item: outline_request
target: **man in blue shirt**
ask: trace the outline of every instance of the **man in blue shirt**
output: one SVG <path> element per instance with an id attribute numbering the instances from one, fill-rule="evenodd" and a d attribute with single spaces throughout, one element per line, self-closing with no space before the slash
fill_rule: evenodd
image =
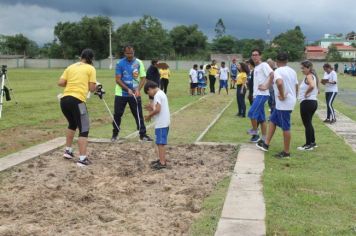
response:
<path id="1" fill-rule="evenodd" d="M 124 51 L 125 57 L 117 62 L 115 76 L 116 83 L 115 92 L 114 117 L 113 128 L 112 141 L 116 141 L 118 137 L 121 122 L 121 118 L 124 113 L 127 102 L 135 119 L 137 127 L 139 131 L 140 136 L 140 140 L 145 141 L 153 141 L 146 133 L 146 128 L 144 123 L 144 119 L 142 111 L 142 104 L 140 92 L 145 83 L 146 75 L 145 69 L 142 61 L 134 57 L 134 50 L 132 46 L 125 46 Z"/>
<path id="2" fill-rule="evenodd" d="M 230 66 L 230 72 L 231 78 L 230 89 L 235 89 L 236 79 L 238 74 L 238 70 L 237 65 L 235 57 L 232 61 L 232 64 Z"/>

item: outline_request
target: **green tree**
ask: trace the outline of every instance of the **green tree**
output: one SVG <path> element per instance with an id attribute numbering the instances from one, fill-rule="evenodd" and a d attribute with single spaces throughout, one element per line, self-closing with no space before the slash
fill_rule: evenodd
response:
<path id="1" fill-rule="evenodd" d="M 242 39 L 236 41 L 236 52 L 241 53 L 244 58 L 249 58 L 251 55 L 251 51 L 256 48 L 261 50 L 262 52 L 265 48 L 265 41 L 261 39 Z"/>
<path id="2" fill-rule="evenodd" d="M 90 48 L 94 50 L 96 59 L 100 59 L 107 58 L 109 54 L 109 44 L 108 46 L 109 38 L 109 25 L 113 24 L 110 18 L 102 16 L 91 17 L 83 17 L 80 22 L 60 22 L 55 26 L 54 33 L 57 38 L 62 49 L 62 54 L 64 58 L 74 58 L 80 55 L 81 51 L 86 48 Z"/>
<path id="3" fill-rule="evenodd" d="M 40 50 L 40 55 L 41 57 L 50 58 L 61 58 L 63 57 L 62 50 L 61 46 L 57 43 L 57 40 L 53 40 L 53 42 L 44 44 L 42 48 Z"/>
<path id="4" fill-rule="evenodd" d="M 283 51 L 288 52 L 290 61 L 294 61 L 299 60 L 303 57 L 304 53 L 305 42 L 305 37 L 300 27 L 301 26 L 297 26 L 292 30 L 288 30 L 287 32 L 279 34 L 279 35 L 274 38 L 272 42 L 271 47 L 267 52 L 268 53 L 264 53 L 264 58 L 268 58 L 269 57 L 273 58 L 273 56 L 277 54 L 278 51 Z"/>
<path id="5" fill-rule="evenodd" d="M 235 37 L 228 35 L 224 36 L 222 36 L 213 40 L 212 47 L 212 51 L 222 53 L 228 54 L 237 52 L 236 48 L 236 44 L 237 40 Z"/>
<path id="6" fill-rule="evenodd" d="M 215 30 L 214 30 L 216 34 L 216 39 L 220 38 L 221 37 L 225 34 L 225 31 L 226 29 L 222 19 L 220 18 L 219 18 L 215 26 Z"/>
<path id="7" fill-rule="evenodd" d="M 2 53 L 9 54 L 14 54 L 23 55 L 27 57 L 35 57 L 37 54 L 39 49 L 37 43 L 29 39 L 22 34 L 17 34 L 13 36 L 5 36 L 3 35 L 0 40 L 1 48 Z"/>
<path id="8" fill-rule="evenodd" d="M 197 25 L 186 26 L 184 25 L 174 27 L 169 34 L 171 39 L 172 45 L 173 48 L 176 54 L 182 56 L 193 55 L 199 52 L 205 51 L 207 47 L 207 38 L 204 34 L 204 33 L 199 30 Z"/>
<path id="9" fill-rule="evenodd" d="M 326 57 L 327 61 L 341 61 L 342 59 L 341 55 L 337 50 L 336 46 L 334 45 L 330 45 L 332 46 L 329 46 L 327 55 Z"/>
<path id="10" fill-rule="evenodd" d="M 116 51 L 122 53 L 122 48 L 126 45 L 131 44 L 135 49 L 135 55 L 140 58 L 145 59 L 160 58 L 165 57 L 171 53 L 171 44 L 169 38 L 168 32 L 163 28 L 161 23 L 158 19 L 151 16 L 145 15 L 140 19 L 131 23 L 127 23 L 118 28 L 114 36 L 114 47 Z"/>

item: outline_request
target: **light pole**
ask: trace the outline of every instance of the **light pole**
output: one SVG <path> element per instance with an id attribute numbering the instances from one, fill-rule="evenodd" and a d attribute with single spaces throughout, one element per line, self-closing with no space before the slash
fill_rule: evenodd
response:
<path id="1" fill-rule="evenodd" d="M 109 55 L 110 63 L 109 68 L 111 71 L 113 67 L 113 63 L 112 48 L 112 42 L 111 38 L 112 34 L 112 27 L 110 23 L 109 26 Z"/>

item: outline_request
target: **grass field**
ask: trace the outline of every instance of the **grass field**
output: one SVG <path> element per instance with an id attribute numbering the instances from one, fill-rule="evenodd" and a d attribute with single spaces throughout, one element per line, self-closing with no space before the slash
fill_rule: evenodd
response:
<path id="1" fill-rule="evenodd" d="M 265 156 L 266 167 L 263 180 L 267 214 L 267 235 L 356 235 L 356 155 L 343 141 L 329 130 L 316 116 L 314 121 L 317 141 L 319 147 L 313 152 L 297 152 L 296 147 L 304 143 L 304 131 L 299 114 L 299 107 L 295 108 L 292 122 L 292 160 L 277 160 L 272 157 L 273 153 L 280 151 L 282 144 L 281 131 L 276 132 L 270 151 Z M 9 77 L 19 104 L 15 106 L 14 102 L 4 102 L 3 117 L 0 121 L 0 156 L 58 136 L 63 136 L 66 124 L 61 113 L 56 95 L 62 91 L 56 84 L 58 78 L 63 70 L 17 70 L 9 69 Z M 228 96 L 222 95 L 209 96 L 193 105 L 172 119 L 175 133 L 170 141 L 174 143 L 192 143 L 219 111 L 235 96 Z M 245 131 L 250 127 L 248 119 L 241 119 L 236 117 L 236 101 L 234 101 L 217 123 L 206 135 L 202 141 L 237 143 L 245 143 L 249 137 Z M 192 227 L 192 235 L 213 235 L 218 221 L 228 185 L 228 177 L 218 185 L 215 192 L 205 201 L 201 216 Z M 188 96 L 188 80 L 185 71 L 173 72 L 173 76 L 169 83 L 168 93 L 170 108 L 172 113 L 187 104 L 196 101 L 199 97 Z M 92 123 L 90 136 L 110 138 L 111 134 L 111 120 L 103 104 L 97 97 L 88 100 L 88 108 Z M 113 94 L 114 86 L 113 71 L 105 70 L 98 70 L 98 79 L 104 86 L 107 93 L 105 98 L 111 108 L 113 108 Z M 131 113 L 128 111 L 124 114 L 120 136 L 124 136 L 135 131 L 135 125 Z M 337 97 L 335 108 L 356 121 L 355 107 L 347 104 Z M 340 77 L 339 89 L 351 89 L 356 91 L 356 79 Z M 148 134 L 152 135 L 154 130 L 150 129 Z M 324 101 L 322 92 L 319 100 Z M 144 95 L 144 103 L 147 101 Z"/>

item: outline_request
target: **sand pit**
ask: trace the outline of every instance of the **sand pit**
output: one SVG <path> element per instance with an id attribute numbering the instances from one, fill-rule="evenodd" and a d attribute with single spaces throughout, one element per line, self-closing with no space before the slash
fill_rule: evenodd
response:
<path id="1" fill-rule="evenodd" d="M 187 235 L 192 221 L 199 216 L 202 201 L 214 188 L 217 182 L 230 174 L 236 159 L 236 149 L 232 146 L 201 146 L 191 145 L 169 146 L 167 152 L 169 169 L 158 171 L 150 170 L 149 162 L 156 159 L 152 144 L 125 143 L 112 145 L 108 144 L 89 144 L 89 153 L 94 164 L 86 168 L 77 167 L 75 163 L 62 158 L 62 150 L 58 150 L 25 163 L 0 174 L 0 235 L 131 235 Z"/>

